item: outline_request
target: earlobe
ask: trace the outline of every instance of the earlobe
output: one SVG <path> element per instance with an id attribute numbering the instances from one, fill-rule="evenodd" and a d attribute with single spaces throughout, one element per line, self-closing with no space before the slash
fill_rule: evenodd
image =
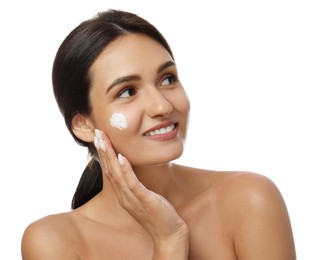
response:
<path id="1" fill-rule="evenodd" d="M 72 130 L 75 135 L 80 139 L 83 141 L 88 142 L 93 142 L 94 138 L 94 127 L 91 121 L 88 117 L 79 113 L 75 115 L 72 120 Z"/>

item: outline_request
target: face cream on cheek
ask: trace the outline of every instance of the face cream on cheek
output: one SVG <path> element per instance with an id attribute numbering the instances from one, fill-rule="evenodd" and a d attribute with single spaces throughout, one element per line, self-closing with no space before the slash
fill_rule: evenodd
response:
<path id="1" fill-rule="evenodd" d="M 120 130 L 126 129 L 128 127 L 128 123 L 126 118 L 124 114 L 120 113 L 113 113 L 110 119 L 109 119 L 111 126 Z"/>

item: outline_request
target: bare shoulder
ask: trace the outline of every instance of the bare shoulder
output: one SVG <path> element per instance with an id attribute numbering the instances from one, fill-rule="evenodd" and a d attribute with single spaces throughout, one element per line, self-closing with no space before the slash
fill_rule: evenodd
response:
<path id="1" fill-rule="evenodd" d="M 210 196 L 212 196 L 216 199 L 214 201 L 220 205 L 226 217 L 232 218 L 229 222 L 235 224 L 238 220 L 240 225 L 242 220 L 248 219 L 245 217 L 254 214 L 263 214 L 267 211 L 268 212 L 282 213 L 281 209 L 286 212 L 286 206 L 283 197 L 275 183 L 269 178 L 260 174 L 252 172 L 235 172 L 218 172 L 217 182 L 210 188 Z"/>
<path id="2" fill-rule="evenodd" d="M 39 259 L 76 259 L 76 252 L 73 251 L 70 245 L 74 243 L 75 236 L 76 232 L 76 228 L 72 219 L 72 213 L 70 212 L 68 213 L 64 213 L 53 215 L 47 216 L 36 221 L 30 224 L 25 230 L 22 239 L 22 256 L 24 260 L 30 259 L 34 260 Z"/>
<path id="3" fill-rule="evenodd" d="M 282 195 L 273 181 L 269 178 L 261 174 L 246 172 L 226 172 L 220 177 L 218 182 L 214 188 L 215 189 L 214 196 L 218 197 L 219 208 L 222 213 L 222 217 L 226 223 L 230 232 L 237 256 L 242 259 L 295 259 L 295 249 L 291 225 L 286 205 Z"/>
<path id="4" fill-rule="evenodd" d="M 281 196 L 279 190 L 273 181 L 269 178 L 263 175 L 257 173 L 244 171 L 218 171 L 182 166 L 177 165 L 180 173 L 181 171 L 180 177 L 186 180 L 186 185 L 189 185 L 202 191 L 207 196 L 211 195 L 212 196 L 223 200 L 238 199 L 251 199 L 254 203 L 258 199 L 268 196 Z"/>
<path id="5" fill-rule="evenodd" d="M 221 193 L 221 195 L 226 197 L 228 199 L 232 198 L 241 199 L 247 199 L 254 203 L 260 203 L 264 199 L 273 199 L 271 198 L 282 197 L 278 188 L 272 180 L 266 176 L 257 173 L 251 172 L 245 172 L 237 171 L 235 172 L 219 172 L 219 176 L 217 184 L 214 188 Z"/>
<path id="6" fill-rule="evenodd" d="M 256 203 L 258 205 L 269 203 L 267 206 L 276 204 L 283 203 L 283 198 L 278 188 L 272 180 L 266 176 L 255 172 L 239 171 L 216 171 L 183 166 L 177 165 L 177 168 L 180 173 L 179 176 L 185 181 L 186 187 L 199 191 L 198 195 L 204 195 L 201 197 L 209 197 L 209 199 L 213 198 L 213 201 L 217 200 L 223 204 L 224 203 L 235 204 L 230 206 L 231 209 L 235 208 L 234 205 L 237 205 L 237 209 L 242 209 L 240 203 L 254 207 Z"/>

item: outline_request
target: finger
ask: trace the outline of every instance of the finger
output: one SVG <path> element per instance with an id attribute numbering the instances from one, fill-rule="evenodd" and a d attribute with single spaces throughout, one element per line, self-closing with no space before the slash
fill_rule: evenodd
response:
<path id="1" fill-rule="evenodd" d="M 99 138 L 95 134 L 94 140 L 94 144 L 96 148 L 99 158 L 99 162 L 100 162 L 103 174 L 105 174 L 107 176 L 109 173 L 109 169 L 107 159 L 105 155 L 106 147 L 103 142 L 101 142 Z"/>
<path id="2" fill-rule="evenodd" d="M 102 139 L 105 146 L 104 152 L 106 152 L 106 148 L 109 147 L 113 148 L 112 147 L 112 144 L 110 140 L 106 134 L 102 131 L 98 129 L 95 129 L 95 136 L 99 141 L 100 143 L 100 139 L 101 141 Z M 101 142 L 100 144 L 102 145 Z"/>
<path id="3" fill-rule="evenodd" d="M 120 175 L 120 171 L 118 171 L 116 163 L 117 159 L 117 155 L 112 145 L 110 140 L 105 133 L 100 130 L 96 129 L 95 130 L 95 136 L 97 140 L 97 144 L 103 152 L 102 154 L 101 152 L 101 157 L 104 158 L 108 168 L 108 174 L 112 176 L 113 170 L 117 171 L 115 172 Z"/>
<path id="4" fill-rule="evenodd" d="M 125 205 L 128 198 L 131 197 L 124 179 L 123 178 L 119 162 L 116 154 L 113 148 L 109 139 L 106 134 L 101 131 L 96 129 L 94 142 L 98 152 L 99 157 L 102 165 L 102 168 L 107 169 L 106 176 L 111 184 L 116 193 L 119 200 L 121 201 L 125 201 Z"/>
<path id="5" fill-rule="evenodd" d="M 99 130 L 97 130 L 96 133 L 98 140 L 97 144 L 102 148 L 100 154 L 102 161 L 106 161 L 108 168 L 108 172 L 107 176 L 114 189 L 117 194 L 118 198 L 125 207 L 136 207 L 139 203 L 138 207 L 140 207 L 142 201 L 147 197 L 151 196 L 151 192 L 145 188 L 145 187 L 137 178 L 133 170 L 131 165 L 127 159 L 120 154 L 117 156 L 106 134 Z"/>
<path id="6" fill-rule="evenodd" d="M 119 177 L 121 179 L 122 175 L 120 164 L 118 160 L 117 154 L 114 149 L 112 145 L 110 140 L 105 133 L 97 129 L 96 130 L 96 136 L 98 140 L 98 143 L 100 147 L 104 152 L 104 156 L 106 157 L 109 169 L 109 174 L 114 176 L 115 178 Z"/>
<path id="7" fill-rule="evenodd" d="M 148 195 L 150 191 L 139 181 L 133 170 L 131 165 L 127 159 L 128 158 L 126 158 L 120 154 L 118 156 L 118 161 L 121 168 L 122 176 L 127 187 L 140 201 L 143 201 L 145 196 Z"/>

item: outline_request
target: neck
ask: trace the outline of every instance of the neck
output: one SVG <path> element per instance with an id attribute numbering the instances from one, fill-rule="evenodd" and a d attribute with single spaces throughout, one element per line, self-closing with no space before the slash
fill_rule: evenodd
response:
<path id="1" fill-rule="evenodd" d="M 176 179 L 174 176 L 174 168 L 175 166 L 171 163 L 167 164 L 154 166 L 142 167 L 134 167 L 134 171 L 137 177 L 142 184 L 148 189 L 164 197 L 168 200 L 173 200 L 173 196 L 177 188 L 177 184 Z M 92 198 L 93 203 L 87 203 L 87 207 L 82 207 L 87 210 L 86 213 L 91 217 L 96 219 L 100 216 L 105 216 L 105 213 L 100 212 L 107 212 L 106 216 L 110 217 L 109 212 L 112 212 L 114 216 L 118 216 L 118 214 L 125 217 L 127 222 L 131 218 L 119 205 L 117 195 L 110 182 L 107 178 L 103 178 L 103 189 L 93 200 Z M 100 221 L 104 221 L 101 218 Z M 115 222 L 115 219 L 111 220 Z"/>
<path id="2" fill-rule="evenodd" d="M 176 178 L 177 173 L 180 171 L 179 166 L 178 166 L 171 163 L 162 165 L 143 167 L 134 167 L 134 172 L 141 183 L 148 189 L 166 198 L 176 208 L 182 204 L 183 195 L 187 193 L 186 187 L 182 183 L 182 174 Z M 104 222 L 121 225 L 124 223 L 128 225 L 132 222 L 135 226 L 135 220 L 121 207 L 116 193 L 108 179 L 109 178 L 103 178 L 103 190 L 88 203 L 79 208 L 86 215 L 102 223 Z M 180 196 L 181 193 L 184 194 Z"/>
<path id="3" fill-rule="evenodd" d="M 174 165 L 171 163 L 167 163 L 169 164 L 165 164 L 153 166 L 134 167 L 134 171 L 137 177 L 142 184 L 148 189 L 163 196 L 163 197 L 168 198 L 171 192 L 175 187 L 176 181 L 174 169 Z"/>
<path id="4" fill-rule="evenodd" d="M 175 165 L 171 163 L 159 165 L 153 166 L 133 167 L 134 172 L 141 183 L 148 189 L 164 197 L 169 200 L 178 186 L 177 179 L 174 171 Z M 110 198 L 115 199 L 116 197 L 116 193 L 108 179 L 109 178 L 103 178 L 103 189 L 102 194 L 105 195 L 109 200 Z"/>

